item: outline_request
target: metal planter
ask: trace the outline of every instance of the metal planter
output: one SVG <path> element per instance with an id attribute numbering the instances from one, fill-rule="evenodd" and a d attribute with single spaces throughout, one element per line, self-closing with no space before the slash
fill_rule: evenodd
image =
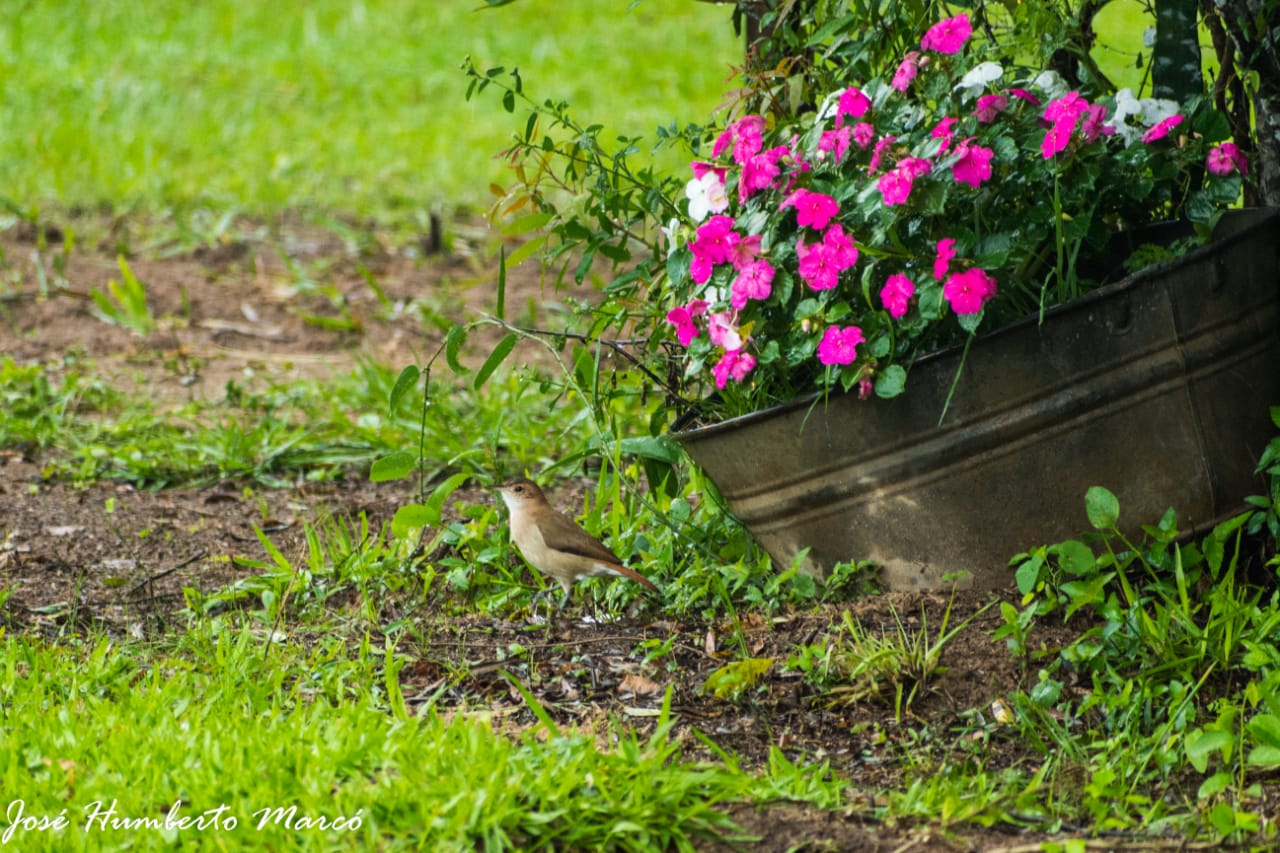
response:
<path id="1" fill-rule="evenodd" d="M 961 359 L 959 351 L 943 351 L 916 362 L 905 393 L 896 399 L 859 401 L 854 395 L 810 398 L 673 436 L 719 488 L 732 510 L 779 565 L 788 565 L 807 547 L 807 570 L 822 576 L 837 561 L 870 559 L 881 566 L 886 584 L 893 589 L 936 588 L 947 574 L 964 570 L 971 586 L 994 588 L 1012 583 L 1009 557 L 1030 547 L 1076 536 L 1089 528 L 1082 501 L 1088 486 L 1104 485 L 1120 498 L 1122 528 L 1155 522 L 1172 505 L 1183 530 L 1204 528 L 1243 508 L 1243 497 L 1263 492 L 1266 484 L 1252 472 L 1273 431 L 1267 408 L 1280 402 L 1280 210 L 1242 211 L 1225 219 L 1214 242 L 1170 264 L 1158 265 L 1049 312 L 1042 326 L 1032 318 L 986 335 L 972 344 L 944 423 L 937 423 Z"/>

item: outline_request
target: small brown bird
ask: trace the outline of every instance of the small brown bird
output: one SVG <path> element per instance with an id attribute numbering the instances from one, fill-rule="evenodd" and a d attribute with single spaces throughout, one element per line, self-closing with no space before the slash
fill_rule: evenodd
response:
<path id="1" fill-rule="evenodd" d="M 510 530 L 513 541 L 527 562 L 540 572 L 557 580 L 566 593 L 558 608 L 562 610 L 570 595 L 573 584 L 580 578 L 607 575 L 622 576 L 636 581 L 656 592 L 658 588 L 644 576 L 623 566 L 621 560 L 601 542 L 590 535 L 570 518 L 552 508 L 541 489 L 534 482 L 521 478 L 509 481 L 500 487 L 499 491 L 510 513 Z"/>

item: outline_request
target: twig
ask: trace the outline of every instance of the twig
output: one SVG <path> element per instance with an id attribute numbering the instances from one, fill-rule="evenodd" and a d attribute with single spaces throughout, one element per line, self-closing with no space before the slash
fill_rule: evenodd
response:
<path id="1" fill-rule="evenodd" d="M 201 549 L 185 560 L 169 568 L 147 578 L 130 590 L 127 595 L 132 596 L 141 590 L 151 585 L 155 582 L 203 558 L 207 553 L 207 549 Z"/>
<path id="2" fill-rule="evenodd" d="M 682 396 L 677 388 L 648 368 L 643 361 L 625 348 L 647 343 L 649 338 L 640 338 L 613 340 L 602 338 L 593 338 L 585 334 L 511 325 L 496 317 L 485 315 L 489 320 L 516 331 L 530 336 L 548 338 L 561 338 L 606 346 L 627 360 L 667 393 L 687 407 L 693 407 L 693 403 Z"/>

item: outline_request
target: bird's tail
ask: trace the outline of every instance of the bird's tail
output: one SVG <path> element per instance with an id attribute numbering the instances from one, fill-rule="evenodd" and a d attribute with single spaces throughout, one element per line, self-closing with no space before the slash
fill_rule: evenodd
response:
<path id="1" fill-rule="evenodd" d="M 628 578 L 640 583 L 654 592 L 659 592 L 658 587 L 647 578 L 635 571 L 618 564 L 604 563 L 596 563 L 597 569 L 602 570 L 602 573 L 612 574 Z"/>

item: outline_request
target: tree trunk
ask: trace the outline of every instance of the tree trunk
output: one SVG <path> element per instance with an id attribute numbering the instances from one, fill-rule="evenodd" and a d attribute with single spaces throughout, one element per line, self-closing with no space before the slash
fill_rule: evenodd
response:
<path id="1" fill-rule="evenodd" d="M 1198 20 L 1199 0 L 1156 0 L 1156 36 L 1152 60 L 1153 94 L 1158 98 L 1167 98 L 1181 102 L 1203 93 L 1204 87 L 1197 24 Z"/>
<path id="2" fill-rule="evenodd" d="M 1252 93 L 1255 130 L 1251 155 L 1252 174 L 1256 180 L 1256 192 L 1253 203 L 1280 208 L 1280 0 L 1210 0 L 1233 49 L 1236 73 Z M 1247 129 L 1234 128 L 1237 143 L 1245 147 Z"/>

